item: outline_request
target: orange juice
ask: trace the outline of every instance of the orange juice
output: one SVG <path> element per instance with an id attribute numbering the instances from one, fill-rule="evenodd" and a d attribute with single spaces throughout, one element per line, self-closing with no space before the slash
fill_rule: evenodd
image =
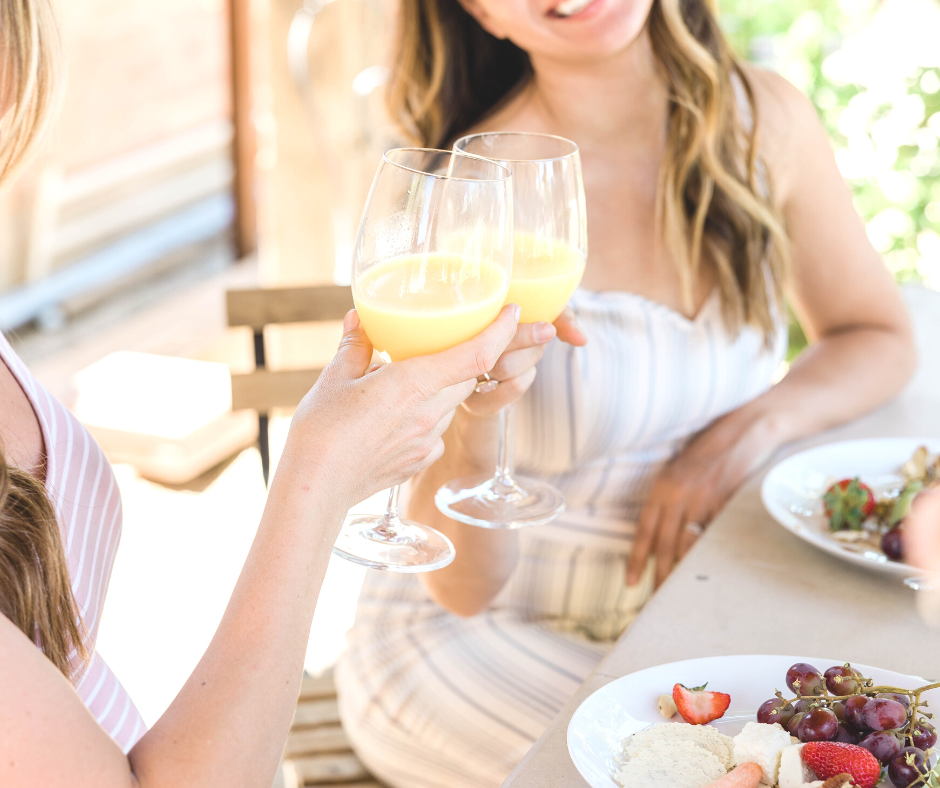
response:
<path id="1" fill-rule="evenodd" d="M 442 351 L 473 337 L 494 320 L 503 305 L 509 284 L 506 272 L 496 264 L 445 252 L 402 256 L 386 260 L 365 271 L 355 282 L 353 289 L 357 310 L 368 337 L 377 350 L 386 352 L 393 361 Z"/>
<path id="2" fill-rule="evenodd" d="M 517 303 L 522 309 L 520 323 L 553 322 L 561 313 L 577 287 L 584 272 L 585 258 L 581 252 L 568 244 L 559 241 L 539 239 L 529 233 L 515 233 L 514 238 L 514 251 L 512 275 L 506 303 Z"/>

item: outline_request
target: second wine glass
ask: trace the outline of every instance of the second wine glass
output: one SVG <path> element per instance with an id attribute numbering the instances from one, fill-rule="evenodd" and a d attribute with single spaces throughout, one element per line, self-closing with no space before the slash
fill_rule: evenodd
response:
<path id="1" fill-rule="evenodd" d="M 585 203 L 579 149 L 572 141 L 552 135 L 517 132 L 471 134 L 456 141 L 455 150 L 496 161 L 512 170 L 513 194 L 514 250 L 511 281 L 506 301 L 522 307 L 520 323 L 555 322 L 581 281 L 587 254 L 587 233 Z M 455 479 L 439 489 L 434 499 L 438 509 L 453 520 L 485 528 L 512 529 L 549 523 L 565 510 L 564 494 L 544 481 L 514 474 L 513 465 L 512 407 L 500 411 L 497 467 L 493 477 L 485 474 Z"/>

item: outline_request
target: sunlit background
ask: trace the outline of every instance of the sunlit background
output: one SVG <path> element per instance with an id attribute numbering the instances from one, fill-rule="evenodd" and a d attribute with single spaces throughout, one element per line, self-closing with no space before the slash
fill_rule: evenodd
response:
<path id="1" fill-rule="evenodd" d="M 116 462 L 125 506 L 124 534 L 101 631 L 100 647 L 151 724 L 166 707 L 209 641 L 250 543 L 265 499 L 252 413 L 232 414 L 228 373 L 252 368 L 251 331 L 227 326 L 223 294 L 231 288 L 344 281 L 355 224 L 379 153 L 393 139 L 380 104 L 394 1 L 198 0 L 69 0 L 61 3 L 71 74 L 61 118 L 43 154 L 0 199 L 0 325 L 42 382 L 79 412 Z M 720 0 L 721 22 L 741 54 L 783 74 L 811 98 L 822 116 L 870 238 L 898 280 L 940 288 L 940 4 L 931 0 Z M 349 563 L 333 561 L 316 619 L 306 666 L 314 673 L 328 667 L 341 649 L 363 573 Z M 279 369 L 317 365 L 330 357 L 339 327 L 266 329 L 269 364 Z M 233 58 L 231 9 L 237 8 L 250 23 L 250 47 Z M 274 413 L 271 452 L 275 462 L 291 413 Z M 238 180 L 249 185 L 256 216 L 246 234 Z M 240 121 L 236 110 L 248 95 L 252 102 Z M 251 149 L 243 146 L 246 119 L 253 137 Z M 236 60 L 249 77 L 232 81 Z M 797 329 L 792 332 L 794 353 L 803 341 Z"/>

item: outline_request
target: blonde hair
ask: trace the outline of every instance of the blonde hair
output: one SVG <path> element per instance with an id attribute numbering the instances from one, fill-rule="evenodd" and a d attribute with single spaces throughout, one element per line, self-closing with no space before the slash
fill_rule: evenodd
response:
<path id="1" fill-rule="evenodd" d="M 11 106 L 0 126 L 0 184 L 8 182 L 28 156 L 32 147 L 42 136 L 58 102 L 61 68 L 60 39 L 52 0 L 0 0 L 0 88 L 4 107 Z"/>
<path id="2" fill-rule="evenodd" d="M 59 527 L 54 510 L 41 482 L 25 472 L 9 466 L 0 451 L 0 612 L 7 616 L 29 639 L 34 641 L 67 678 L 76 679 L 78 668 L 88 659 L 84 629 L 71 585 L 68 567 Z"/>
<path id="3" fill-rule="evenodd" d="M 705 266 L 717 281 L 726 326 L 735 334 L 744 325 L 755 325 L 771 343 L 782 311 L 783 287 L 789 275 L 789 242 L 782 218 L 772 201 L 772 183 L 757 159 L 759 120 L 751 83 L 715 20 L 715 0 L 654 0 L 647 23 L 656 63 L 669 91 L 667 147 L 658 183 L 658 228 L 679 272 L 685 306 L 691 309 L 695 285 Z M 402 0 L 393 73 L 387 93 L 391 117 L 423 145 L 442 146 L 476 125 L 529 81 L 533 71 L 527 54 L 511 42 L 490 36 L 456 0 Z"/>

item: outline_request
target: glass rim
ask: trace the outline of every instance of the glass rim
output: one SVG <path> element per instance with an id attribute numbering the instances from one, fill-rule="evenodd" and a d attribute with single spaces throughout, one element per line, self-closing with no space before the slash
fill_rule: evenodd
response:
<path id="1" fill-rule="evenodd" d="M 394 167 L 423 176 L 449 180 L 473 183 L 483 183 L 487 182 L 500 183 L 510 181 L 512 177 L 512 171 L 507 167 L 501 164 L 497 160 L 464 151 L 417 147 L 401 147 L 387 149 L 383 154 L 383 161 Z M 400 152 L 415 152 L 445 154 L 451 156 L 460 156 L 485 162 L 497 168 L 502 174 L 498 177 L 485 177 L 475 178 L 428 172 L 424 170 L 409 166 L 392 160 L 388 155 Z"/>
<path id="2" fill-rule="evenodd" d="M 491 132 L 480 132 L 462 136 L 454 142 L 454 151 L 467 155 L 490 159 L 497 162 L 510 162 L 527 163 L 544 161 L 549 162 L 560 161 L 577 155 L 580 151 L 579 146 L 573 141 L 559 135 L 537 132 L 513 131 L 495 131 Z M 457 148 L 461 143 L 471 140 L 486 137 L 496 137 L 498 136 L 515 136 L 520 137 L 525 136 L 549 139 L 570 145 L 572 149 L 567 153 L 556 156 L 531 158 L 485 157 Z"/>

